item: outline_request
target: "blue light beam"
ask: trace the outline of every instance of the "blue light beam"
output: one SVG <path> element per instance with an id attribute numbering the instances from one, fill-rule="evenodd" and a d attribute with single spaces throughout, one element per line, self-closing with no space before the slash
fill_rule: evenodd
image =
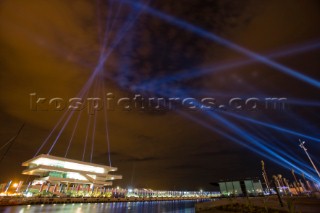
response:
<path id="1" fill-rule="evenodd" d="M 155 16 L 169 23 L 192 32 L 202 37 L 216 42 L 222 45 L 232 49 L 235 51 L 247 56 L 260 62 L 268 66 L 276 69 L 297 79 L 307 83 L 315 87 L 320 88 L 320 82 L 310 77 L 296 71 L 283 65 L 273 61 L 270 59 L 261 55 L 257 54 L 252 51 L 232 42 L 213 33 L 207 31 L 201 28 L 187 22 L 159 11 L 146 5 L 129 0 L 125 0 L 125 2 L 136 8 L 143 8 L 145 13 Z"/>

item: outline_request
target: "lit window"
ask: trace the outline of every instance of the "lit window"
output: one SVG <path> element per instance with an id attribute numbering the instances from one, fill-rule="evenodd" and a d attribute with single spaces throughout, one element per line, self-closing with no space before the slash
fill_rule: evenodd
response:
<path id="1" fill-rule="evenodd" d="M 82 164 L 70 162 L 63 161 L 50 159 L 46 158 L 41 158 L 34 160 L 32 163 L 39 165 L 43 165 L 55 167 L 70 169 L 84 171 L 99 173 L 103 173 L 105 172 L 104 168 L 100 167 L 98 167 Z"/>

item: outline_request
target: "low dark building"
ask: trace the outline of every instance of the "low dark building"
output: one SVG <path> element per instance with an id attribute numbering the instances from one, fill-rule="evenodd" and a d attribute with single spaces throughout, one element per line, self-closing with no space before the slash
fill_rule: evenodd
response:
<path id="1" fill-rule="evenodd" d="M 259 196 L 263 195 L 263 188 L 260 180 L 256 178 L 250 178 L 252 179 L 232 180 L 222 180 L 215 184 L 219 185 L 221 196 L 226 196 L 224 197 L 231 196 Z"/>

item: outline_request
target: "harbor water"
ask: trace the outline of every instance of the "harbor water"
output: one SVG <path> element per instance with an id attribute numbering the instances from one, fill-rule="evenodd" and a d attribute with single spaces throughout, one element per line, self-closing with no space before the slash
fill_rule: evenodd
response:
<path id="1" fill-rule="evenodd" d="M 40 213 L 44 212 L 49 213 L 93 213 L 97 212 L 106 213 L 166 213 L 194 213 L 195 211 L 194 205 L 198 201 L 183 200 L 185 201 L 160 201 L 138 202 L 127 202 L 105 203 L 85 203 L 63 204 L 52 204 L 30 205 L 6 206 L 0 206 L 0 213 Z"/>

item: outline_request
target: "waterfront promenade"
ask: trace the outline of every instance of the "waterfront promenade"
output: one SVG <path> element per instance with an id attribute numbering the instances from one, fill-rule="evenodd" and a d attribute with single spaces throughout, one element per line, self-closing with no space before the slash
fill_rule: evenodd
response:
<path id="1" fill-rule="evenodd" d="M 245 198 L 247 197 L 229 198 L 225 198 L 216 200 L 209 202 L 198 203 L 194 206 L 197 213 L 221 213 L 226 212 L 230 213 L 237 212 L 245 212 L 252 213 L 256 212 L 281 213 L 291 212 L 308 213 L 320 213 L 320 197 L 316 196 L 293 196 L 295 197 L 286 196 L 282 198 L 283 202 L 283 206 L 281 206 L 277 197 L 275 196 L 269 196 L 267 197 L 253 197 Z"/>
<path id="2" fill-rule="evenodd" d="M 57 204 L 80 203 L 97 203 L 120 202 L 132 202 L 155 201 L 168 201 L 189 200 L 209 200 L 208 197 L 139 197 L 117 198 L 95 197 L 81 197 L 77 198 L 73 197 L 58 197 L 54 198 L 50 197 L 1 197 L 0 200 L 0 206 L 17 205 L 24 205 L 47 204 Z"/>

